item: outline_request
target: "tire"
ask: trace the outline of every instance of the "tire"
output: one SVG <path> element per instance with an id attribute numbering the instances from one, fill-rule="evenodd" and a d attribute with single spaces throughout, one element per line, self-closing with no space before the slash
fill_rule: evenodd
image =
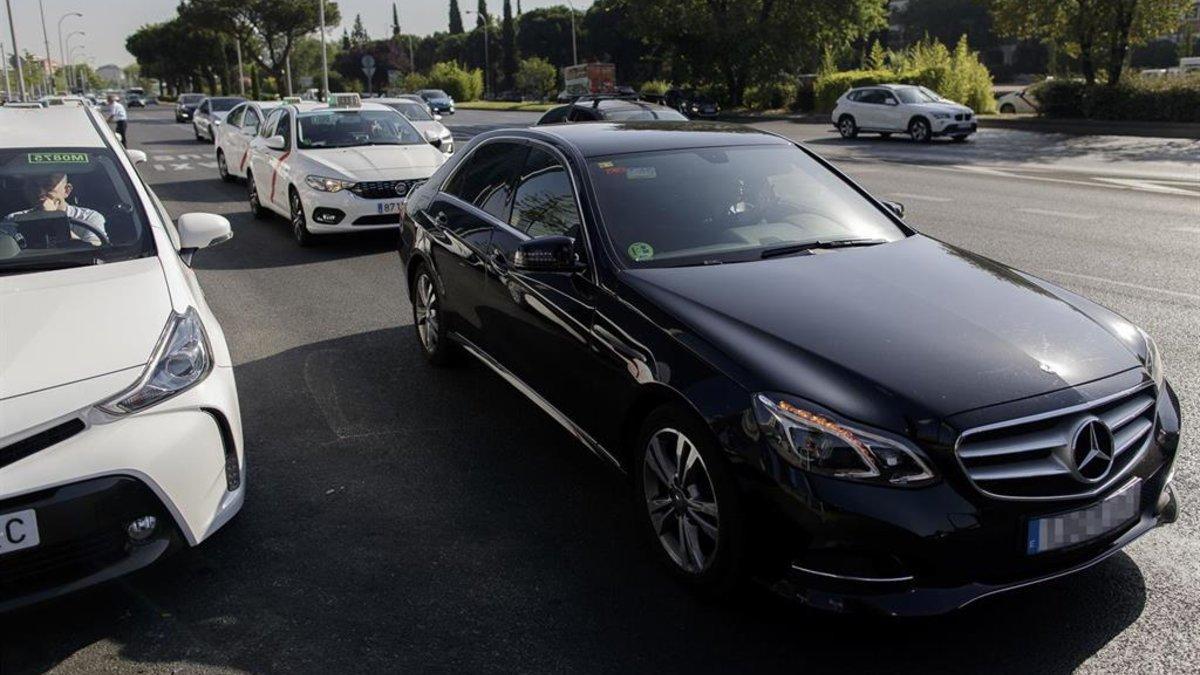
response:
<path id="1" fill-rule="evenodd" d="M 914 142 L 924 143 L 928 143 L 932 141 L 932 135 L 929 122 L 923 118 L 918 117 L 911 121 L 908 128 L 908 133 Z"/>
<path id="2" fill-rule="evenodd" d="M 266 208 L 262 206 L 258 196 L 256 183 L 251 172 L 247 171 L 247 191 L 250 210 L 255 219 L 264 220 L 270 215 Z"/>
<path id="3" fill-rule="evenodd" d="M 217 150 L 217 162 L 219 175 L 224 182 L 234 182 L 235 178 L 232 174 L 229 173 L 226 158 L 222 150 Z"/>
<path id="4" fill-rule="evenodd" d="M 306 218 L 298 192 L 293 189 L 289 190 L 289 201 L 290 221 L 292 228 L 293 235 L 298 245 L 302 247 L 308 247 L 315 243 L 316 237 L 308 230 Z"/>
<path id="5" fill-rule="evenodd" d="M 438 367 L 444 367 L 455 364 L 460 355 L 459 346 L 450 340 L 444 319 L 442 299 L 444 297 L 440 281 L 427 265 L 421 264 L 414 275 L 410 300 L 413 310 L 413 318 L 418 344 L 425 359 L 431 364 Z"/>
<path id="6" fill-rule="evenodd" d="M 952 138 L 953 142 L 960 143 L 966 142 L 969 136 L 965 134 L 953 135 Z"/>
<path id="7" fill-rule="evenodd" d="M 1002 114 L 1016 114 L 1015 106 L 1012 104 L 1006 103 L 1001 106 L 999 112 Z"/>
<path id="8" fill-rule="evenodd" d="M 838 125 L 838 130 L 843 139 L 852 139 L 858 136 L 858 127 L 853 117 L 849 115 L 843 115 L 839 118 Z"/>
<path id="9" fill-rule="evenodd" d="M 193 123 L 193 129 L 196 142 L 203 142 L 204 140 L 200 133 L 199 128 Z"/>
<path id="10" fill-rule="evenodd" d="M 634 460 L 631 468 L 635 506 L 644 530 L 659 558 L 677 579 L 703 593 L 722 596 L 737 588 L 741 581 L 746 539 L 739 492 L 733 475 L 710 429 L 678 405 L 665 405 L 653 411 L 643 423 L 635 445 Z"/>

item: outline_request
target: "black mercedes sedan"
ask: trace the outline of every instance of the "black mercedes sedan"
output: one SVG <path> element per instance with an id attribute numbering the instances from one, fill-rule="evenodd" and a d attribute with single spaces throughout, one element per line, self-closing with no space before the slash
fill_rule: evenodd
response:
<path id="1" fill-rule="evenodd" d="M 707 592 L 726 592 L 749 578 L 816 608 L 913 616 L 948 612 L 987 596 L 1068 574 L 1098 563 L 1158 525 L 1175 521 L 1177 506 L 1170 484 L 1180 433 L 1180 408 L 1152 339 L 1127 320 L 1065 289 L 920 233 L 902 220 L 902 206 L 877 200 L 817 155 L 784 138 L 744 127 L 702 123 L 627 122 L 553 126 L 482 133 L 409 197 L 402 218 L 400 246 L 420 349 L 433 365 L 448 365 L 466 353 L 498 373 L 603 461 L 630 477 L 630 493 L 648 540 L 677 578 Z"/>

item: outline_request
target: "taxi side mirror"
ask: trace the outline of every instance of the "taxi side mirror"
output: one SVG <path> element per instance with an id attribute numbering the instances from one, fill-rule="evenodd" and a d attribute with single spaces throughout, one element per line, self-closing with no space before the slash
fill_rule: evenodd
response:
<path id="1" fill-rule="evenodd" d="M 130 160 L 135 166 L 146 162 L 148 158 L 145 152 L 133 149 L 128 149 L 126 152 Z"/>
<path id="2" fill-rule="evenodd" d="M 280 135 L 275 135 L 266 139 L 265 142 L 266 147 L 273 150 L 285 150 L 287 144 L 285 139 Z"/>
<path id="3" fill-rule="evenodd" d="M 180 216 L 177 221 L 177 227 L 180 239 L 180 255 L 186 263 L 190 265 L 193 256 L 197 250 L 228 241 L 233 235 L 230 222 L 225 217 L 209 213 L 187 213 Z"/>

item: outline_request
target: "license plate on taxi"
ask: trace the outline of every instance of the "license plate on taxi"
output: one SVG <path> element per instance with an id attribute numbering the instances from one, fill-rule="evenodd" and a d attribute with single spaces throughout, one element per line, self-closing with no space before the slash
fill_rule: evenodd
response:
<path id="1" fill-rule="evenodd" d="M 1026 554 L 1036 554 L 1080 544 L 1106 535 L 1125 525 L 1135 518 L 1140 510 L 1141 492 L 1141 479 L 1131 482 L 1102 501 L 1085 508 L 1052 516 L 1030 519 L 1027 525 Z"/>
<path id="2" fill-rule="evenodd" d="M 398 214 L 402 210 L 404 202 L 402 201 L 398 201 L 396 202 L 383 202 L 377 204 L 377 210 L 379 214 Z"/>
<path id="3" fill-rule="evenodd" d="M 0 515 L 0 555 L 34 547 L 40 543 L 36 514 L 34 510 L 30 509 Z"/>

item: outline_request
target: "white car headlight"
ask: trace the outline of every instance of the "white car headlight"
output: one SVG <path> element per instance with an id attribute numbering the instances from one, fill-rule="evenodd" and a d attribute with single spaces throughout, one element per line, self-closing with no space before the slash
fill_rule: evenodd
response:
<path id="1" fill-rule="evenodd" d="M 186 391 L 200 382 L 210 373 L 213 365 L 210 346 L 203 325 L 195 308 L 189 308 L 184 314 L 172 313 L 149 362 L 141 377 L 131 386 L 114 397 L 98 405 L 101 410 L 114 415 L 122 415 L 141 411 Z"/>
<path id="2" fill-rule="evenodd" d="M 888 485 L 912 485 L 926 483 L 934 478 L 933 471 L 917 452 L 898 440 L 835 420 L 827 413 L 812 412 L 773 395 L 759 394 L 753 397 L 756 419 L 768 442 L 785 460 L 803 470 L 836 478 Z"/>
<path id="3" fill-rule="evenodd" d="M 1165 380 L 1165 369 L 1159 349 L 1156 343 L 1144 330 L 1139 327 L 1138 330 L 1142 337 L 1146 346 L 1147 354 L 1145 362 L 1145 366 L 1148 372 L 1154 381 L 1157 387 L 1161 388 Z"/>
<path id="4" fill-rule="evenodd" d="M 315 190 L 333 193 L 350 189 L 355 185 L 356 182 L 313 175 L 306 176 L 306 183 Z"/>
<path id="5" fill-rule="evenodd" d="M 941 119 L 948 119 L 953 116 L 949 113 L 939 112 L 935 112 L 931 114 L 934 118 Z"/>

